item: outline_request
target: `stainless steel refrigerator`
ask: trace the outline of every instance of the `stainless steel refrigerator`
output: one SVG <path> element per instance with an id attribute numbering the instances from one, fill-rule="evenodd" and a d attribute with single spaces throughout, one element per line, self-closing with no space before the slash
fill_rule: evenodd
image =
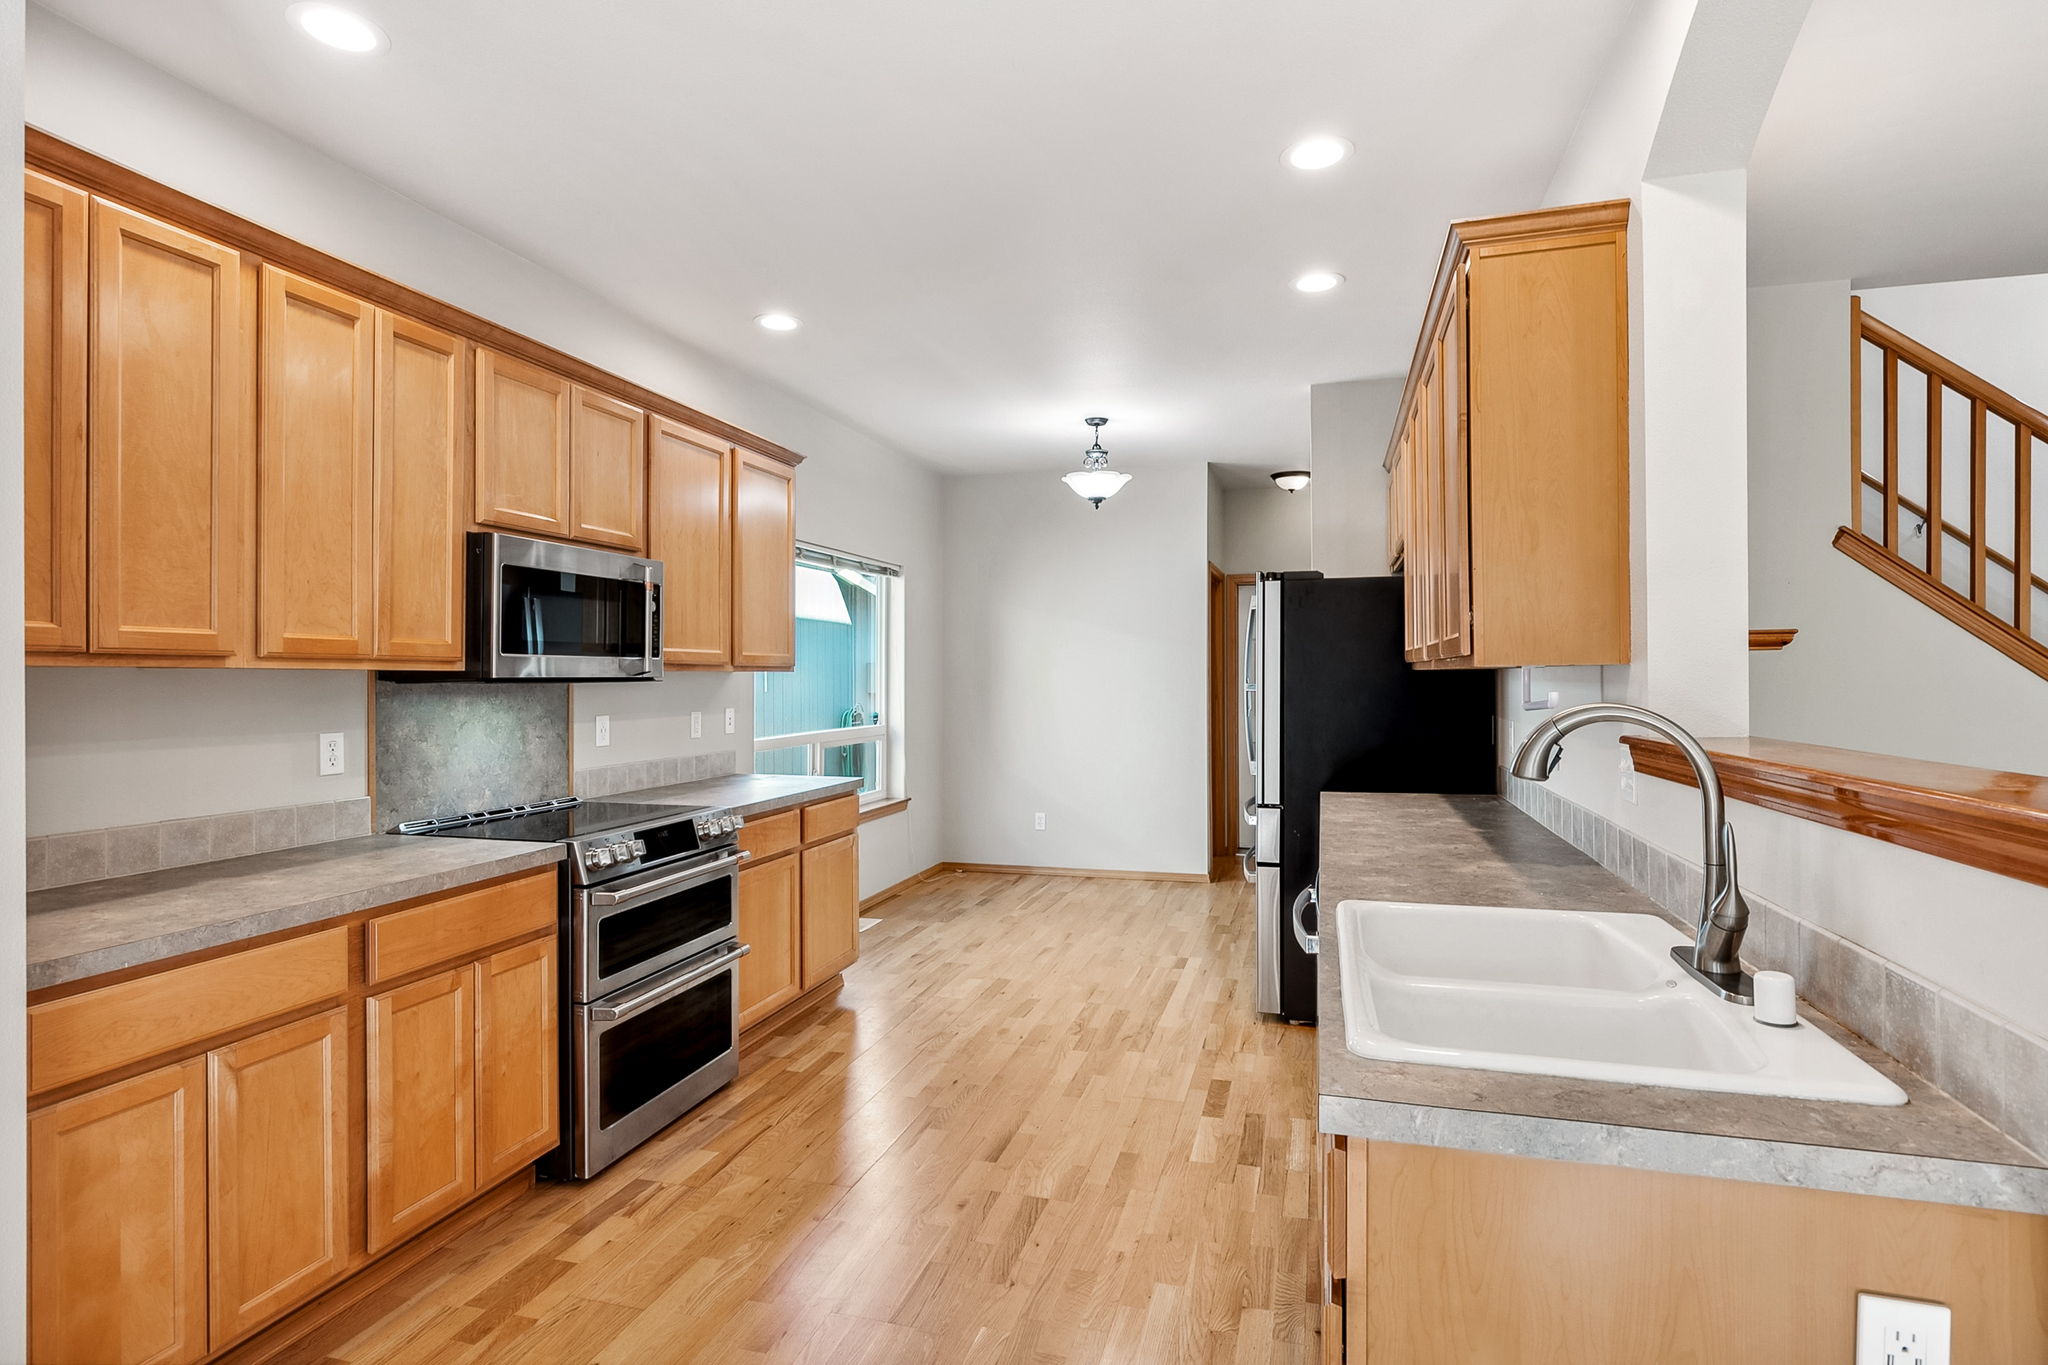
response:
<path id="1" fill-rule="evenodd" d="M 1257 576 L 1242 655 L 1243 737 L 1255 785 L 1254 879 L 1257 887 L 1257 1010 L 1294 1022 L 1315 1021 L 1315 949 L 1320 797 L 1325 792 L 1493 793 L 1496 789 L 1494 737 L 1495 672 L 1486 669 L 1416 669 L 1404 660 L 1403 581 L 1400 577 L 1326 578 L 1316 573 L 1268 573 Z"/>

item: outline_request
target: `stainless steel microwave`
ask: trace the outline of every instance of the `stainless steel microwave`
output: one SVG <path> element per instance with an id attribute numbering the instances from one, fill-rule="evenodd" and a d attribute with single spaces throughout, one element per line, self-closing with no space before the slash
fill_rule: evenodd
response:
<path id="1" fill-rule="evenodd" d="M 499 533 L 471 532 L 467 544 L 467 649 L 464 676 L 481 680 L 526 681 L 653 681 L 662 678 L 662 563 L 613 552 Z"/>

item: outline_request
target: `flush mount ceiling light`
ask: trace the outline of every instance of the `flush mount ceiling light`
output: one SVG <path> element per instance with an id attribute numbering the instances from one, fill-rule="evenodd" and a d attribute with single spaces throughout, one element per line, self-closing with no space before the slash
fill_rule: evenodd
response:
<path id="1" fill-rule="evenodd" d="M 1307 470 L 1285 470 L 1272 473 L 1270 477 L 1279 488 L 1291 494 L 1307 487 L 1311 478 L 1311 472 Z"/>
<path id="2" fill-rule="evenodd" d="M 1319 135 L 1305 138 L 1291 145 L 1282 156 L 1286 164 L 1298 170 L 1313 171 L 1326 169 L 1345 159 L 1353 150 L 1353 144 L 1343 138 L 1326 135 Z"/>
<path id="3" fill-rule="evenodd" d="M 381 50 L 389 46 L 388 35 L 380 27 L 364 17 L 336 5 L 309 1 L 290 5 L 286 15 L 292 23 L 308 36 L 330 47 L 349 53 L 364 54 Z"/>
<path id="4" fill-rule="evenodd" d="M 1294 282 L 1294 288 L 1298 291 L 1306 293 L 1319 293 L 1333 290 L 1344 282 L 1344 276 L 1334 272 L 1318 270 L 1301 274 Z"/>
<path id="5" fill-rule="evenodd" d="M 800 325 L 800 321 L 795 317 L 786 313 L 772 312 L 757 316 L 756 321 L 762 328 L 773 331 L 784 332 L 796 330 Z"/>
<path id="6" fill-rule="evenodd" d="M 1064 475 L 1063 480 L 1076 494 L 1087 500 L 1098 510 L 1104 501 L 1119 491 L 1133 477 L 1108 468 L 1108 455 L 1100 443 L 1100 429 L 1110 420 L 1105 417 L 1089 417 L 1083 420 L 1094 430 L 1094 442 L 1084 453 L 1081 469 Z"/>

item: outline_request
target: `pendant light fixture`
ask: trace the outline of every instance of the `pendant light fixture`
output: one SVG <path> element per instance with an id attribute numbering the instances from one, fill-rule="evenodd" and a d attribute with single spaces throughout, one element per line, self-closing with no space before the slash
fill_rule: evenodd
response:
<path id="1" fill-rule="evenodd" d="M 1103 502 L 1118 492 L 1132 476 L 1109 469 L 1107 453 L 1100 443 L 1100 429 L 1110 420 L 1105 417 L 1089 417 L 1083 420 L 1093 429 L 1094 443 L 1084 452 L 1081 469 L 1064 475 L 1063 480 L 1076 494 L 1087 500 L 1098 510 Z"/>
<path id="2" fill-rule="evenodd" d="M 1269 476 L 1278 487 L 1291 494 L 1307 487 L 1311 478 L 1311 471 L 1303 469 L 1295 469 L 1274 472 Z"/>

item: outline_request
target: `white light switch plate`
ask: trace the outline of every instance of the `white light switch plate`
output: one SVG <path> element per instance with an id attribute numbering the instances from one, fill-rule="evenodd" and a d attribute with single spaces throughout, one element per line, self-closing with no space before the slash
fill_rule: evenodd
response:
<path id="1" fill-rule="evenodd" d="M 702 738 L 703 719 L 701 711 L 694 711 L 689 714 L 689 733 L 691 738 Z"/>
<path id="2" fill-rule="evenodd" d="M 1621 799 L 1628 804 L 1637 804 L 1637 776 L 1629 750 L 1623 746 L 1619 763 L 1619 788 Z"/>
<path id="3" fill-rule="evenodd" d="M 608 747 L 611 742 L 611 727 L 609 715 L 598 715 L 594 717 L 595 747 Z"/>
<path id="4" fill-rule="evenodd" d="M 1855 1365 L 1950 1365 L 1951 1309 L 1945 1305 L 1860 1293 L 1857 1297 L 1857 1331 Z"/>
<path id="5" fill-rule="evenodd" d="M 1044 812 L 1034 812 L 1034 830 L 1041 831 L 1046 830 L 1046 816 Z"/>
<path id="6" fill-rule="evenodd" d="M 319 738 L 318 762 L 320 775 L 340 775 L 345 771 L 344 737 L 342 733 L 324 733 Z"/>
<path id="7" fill-rule="evenodd" d="M 724 733 L 729 734 L 736 733 L 736 708 L 726 708 L 724 715 Z"/>

